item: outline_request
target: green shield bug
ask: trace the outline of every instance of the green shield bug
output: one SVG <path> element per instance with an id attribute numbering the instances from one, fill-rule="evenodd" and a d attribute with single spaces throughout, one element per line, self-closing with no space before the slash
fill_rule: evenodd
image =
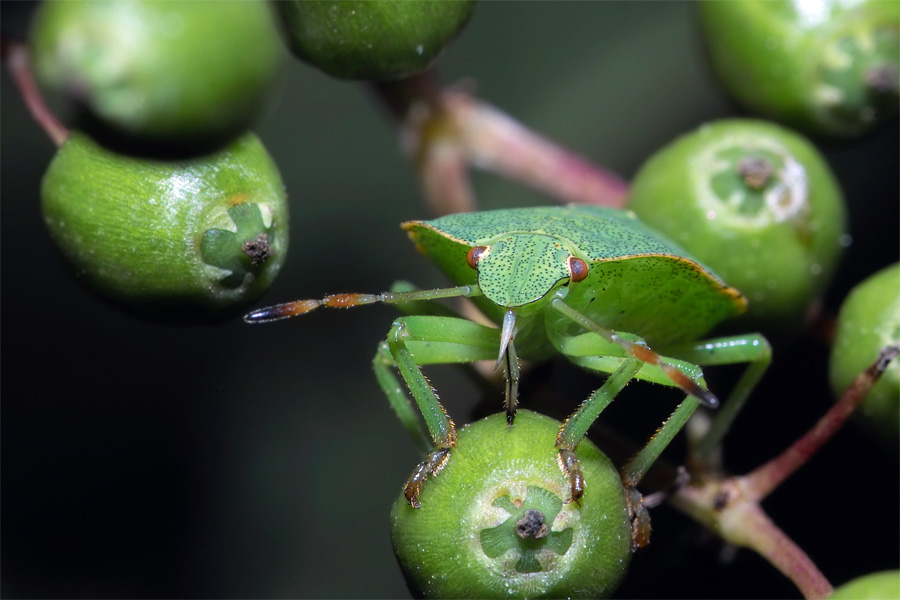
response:
<path id="1" fill-rule="evenodd" d="M 560 353 L 584 368 L 610 375 L 602 386 L 590 395 L 563 424 L 557 437 L 558 463 L 576 503 L 584 496 L 586 484 L 574 450 L 598 415 L 633 378 L 679 387 L 689 395 L 623 471 L 622 480 L 631 492 L 636 523 L 648 523 L 634 486 L 701 403 L 715 408 L 720 402 L 702 383 L 701 365 L 750 363 L 745 374 L 730 395 L 725 413 L 733 415 L 766 369 L 771 355 L 769 343 L 759 334 L 697 341 L 717 324 L 744 311 L 746 299 L 671 241 L 643 225 L 633 213 L 611 208 L 574 206 L 512 209 L 450 215 L 430 221 L 409 221 L 402 225 L 418 248 L 448 274 L 457 287 L 372 294 L 334 294 L 321 299 L 295 301 L 253 311 L 244 318 L 249 323 L 265 322 L 302 314 L 320 307 L 348 307 L 379 302 L 398 303 L 466 296 L 499 325 L 499 330 L 458 317 L 431 315 L 404 316 L 396 319 L 373 360 L 378 381 L 407 430 L 422 436 L 418 418 L 393 371 L 397 370 L 409 390 L 426 426 L 431 450 L 404 487 L 407 500 L 414 508 L 427 478 L 439 474 L 456 444 L 456 429 L 421 370 L 422 365 L 495 360 L 504 367 L 507 383 L 505 397 L 508 425 L 514 422 L 519 375 L 518 356 L 538 361 Z M 635 528 L 635 545 L 646 544 L 649 526 Z"/>

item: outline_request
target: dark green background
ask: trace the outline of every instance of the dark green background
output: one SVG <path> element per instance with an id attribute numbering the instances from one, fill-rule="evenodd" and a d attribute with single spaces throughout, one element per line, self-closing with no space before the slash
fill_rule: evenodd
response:
<path id="1" fill-rule="evenodd" d="M 398 597 L 407 593 L 388 541 L 388 508 L 419 456 L 390 411 L 371 374 L 370 359 L 395 314 L 386 306 L 320 313 L 291 322 L 253 328 L 238 322 L 211 328 L 174 328 L 140 322 L 84 294 L 63 271 L 44 230 L 39 209 L 39 180 L 54 151 L 51 143 L 30 119 L 4 71 L 2 89 L 2 596 L 339 597 Z M 736 114 L 705 71 L 691 4 L 668 2 L 525 3 L 485 2 L 439 64 L 446 82 L 472 80 L 481 96 L 530 126 L 628 177 L 659 145 L 709 119 Z M 412 170 L 400 152 L 393 127 L 363 85 L 335 80 L 291 60 L 279 92 L 257 130 L 281 168 L 292 206 L 292 244 L 286 267 L 265 300 L 271 302 L 341 291 L 381 291 L 397 277 L 437 286 L 443 281 L 414 250 L 396 224 L 405 219 L 427 217 Z M 846 431 L 772 497 L 765 507 L 836 584 L 865 571 L 898 567 L 897 461 L 855 430 Z M 730 556 L 711 535 L 665 506 L 654 511 L 654 543 L 636 556 L 622 596 L 781 597 L 798 595 L 781 575 L 749 551 Z M 882 133 L 857 144 L 828 147 L 828 158 L 846 187 L 854 243 L 827 301 L 834 308 L 853 282 L 898 259 L 898 141 L 895 122 Z M 776 349 L 776 365 L 726 447 L 729 466 L 741 473 L 772 456 L 811 424 L 830 400 L 823 372 L 827 348 L 812 341 Z M 650 435 L 677 397 L 646 385 L 624 402 L 641 410 L 616 413 L 642 436 Z M 540 195 L 487 176 L 476 177 L 477 191 L 484 208 L 549 202 Z M 450 369 L 432 369 L 433 379 L 456 421 L 465 422 L 476 399 Z M 573 384 L 563 411 L 574 408 L 595 380 Z M 581 374 L 560 364 L 549 369 L 550 381 L 569 381 Z M 4 1 L 4 31 L 15 26 L 14 9 Z"/>

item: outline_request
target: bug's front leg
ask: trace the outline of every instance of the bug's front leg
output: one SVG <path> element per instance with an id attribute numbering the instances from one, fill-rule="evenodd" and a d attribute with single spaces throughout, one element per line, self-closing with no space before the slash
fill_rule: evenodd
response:
<path id="1" fill-rule="evenodd" d="M 414 508 L 420 508 L 421 505 L 418 498 L 422 491 L 428 477 L 438 475 L 447 463 L 450 457 L 450 448 L 439 448 L 429 453 L 424 461 L 418 464 L 404 486 L 404 495 L 408 503 Z M 454 437 L 452 448 L 456 445 Z"/>
<path id="2" fill-rule="evenodd" d="M 455 426 L 438 399 L 436 394 L 413 357 L 406 343 L 406 339 L 409 335 L 406 325 L 401 318 L 394 323 L 389 333 L 385 345 L 390 359 L 388 364 L 398 370 L 424 419 L 432 444 L 433 449 L 422 463 L 417 466 L 405 485 L 404 493 L 409 504 L 415 508 L 419 507 L 418 497 L 427 478 L 438 474 L 447 462 L 451 448 L 455 447 L 457 436 Z M 418 424 L 418 419 L 387 364 L 377 358 L 387 358 L 381 350 L 376 357 L 376 374 L 390 401 L 408 430 L 421 430 Z M 383 380 L 386 374 L 392 381 L 385 386 Z"/>
<path id="3" fill-rule="evenodd" d="M 380 345 L 373 364 L 377 379 L 388 400 L 404 426 L 427 454 L 426 458 L 416 467 L 406 484 L 404 493 L 410 505 L 418 509 L 420 495 L 428 478 L 437 475 L 447 463 L 457 438 L 455 427 L 421 369 L 422 365 L 444 363 L 469 363 L 497 356 L 498 344 L 496 330 L 463 319 L 433 316 L 413 316 L 396 319 L 385 341 Z M 409 396 L 403 391 L 403 383 L 409 391 Z M 403 382 L 396 377 L 395 368 Z"/>

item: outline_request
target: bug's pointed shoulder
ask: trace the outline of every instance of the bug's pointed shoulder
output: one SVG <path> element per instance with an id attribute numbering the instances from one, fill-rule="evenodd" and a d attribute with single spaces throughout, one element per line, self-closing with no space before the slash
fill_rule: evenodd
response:
<path id="1" fill-rule="evenodd" d="M 421 234 L 422 229 L 428 227 L 424 221 L 414 220 L 401 222 L 400 226 L 414 242 Z"/>
<path id="2" fill-rule="evenodd" d="M 445 227 L 443 227 L 441 219 L 431 220 L 432 221 L 418 220 L 412 220 L 401 223 L 401 227 L 406 231 L 409 237 L 414 243 L 419 250 L 427 254 L 425 249 L 437 244 L 456 244 L 470 247 L 473 245 L 473 241 L 461 237 Z"/>
<path id="3" fill-rule="evenodd" d="M 470 240 L 464 239 L 443 227 L 441 218 L 429 221 L 415 220 L 401 223 L 401 227 L 405 230 L 419 253 L 436 261 L 445 270 L 457 268 L 457 263 L 465 264 L 465 255 L 475 244 Z"/>
<path id="4" fill-rule="evenodd" d="M 410 221 L 405 221 L 400 224 L 400 227 L 411 235 L 415 234 L 422 229 L 428 227 L 427 221 L 417 220 L 408 220 Z"/>

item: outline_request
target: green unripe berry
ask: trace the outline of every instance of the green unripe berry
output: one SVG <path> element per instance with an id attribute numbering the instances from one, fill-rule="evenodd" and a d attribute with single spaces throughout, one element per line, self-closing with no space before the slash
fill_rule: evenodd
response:
<path id="1" fill-rule="evenodd" d="M 395 80 L 409 77 L 428 68 L 468 21 L 474 8 L 474 0 L 290 0 L 277 3 L 287 43 L 295 55 L 335 77 L 375 81 Z"/>
<path id="2" fill-rule="evenodd" d="M 840 397 L 858 375 L 871 365 L 884 347 L 893 344 L 900 344 L 900 262 L 878 272 L 855 287 L 844 302 L 838 318 L 830 362 L 830 379 L 832 389 L 836 397 Z M 900 360 L 894 359 L 857 410 L 856 414 L 866 428 L 880 437 L 894 453 L 900 443 Z"/>
<path id="3" fill-rule="evenodd" d="M 705 125 L 678 138 L 652 156 L 635 176 L 628 204 L 644 222 L 673 239 L 748 298 L 748 324 L 776 334 L 797 328 L 832 276 L 842 250 L 846 218 L 843 197 L 838 184 L 820 153 L 806 140 L 791 131 L 769 123 L 752 120 L 724 120 Z"/>
<path id="4" fill-rule="evenodd" d="M 846 2 L 839 0 L 818 0 L 812 3 L 795 0 L 784 1 L 732 0 L 725 2 L 712 0 L 699 5 L 703 36 L 713 69 L 728 92 L 745 107 L 763 116 L 778 120 L 812 133 L 837 136 L 858 136 L 897 114 L 900 85 L 900 3 L 881 0 Z"/>
<path id="5" fill-rule="evenodd" d="M 900 599 L 900 570 L 891 570 L 865 575 L 850 581 L 838 587 L 828 596 L 828 600 L 891 600 Z"/>
<path id="6" fill-rule="evenodd" d="M 513 426 L 507 426 L 504 414 L 495 414 L 462 429 L 445 469 L 427 482 L 419 498 L 422 508 L 412 508 L 401 493 L 391 512 L 392 539 L 396 555 L 413 594 L 430 598 L 610 597 L 626 572 L 632 550 L 631 526 L 619 473 L 606 456 L 587 440 L 581 442 L 577 451 L 585 477 L 586 491 L 580 505 L 569 502 L 569 485 L 557 464 L 555 441 L 560 422 L 526 410 L 519 410 Z"/>
<path id="7" fill-rule="evenodd" d="M 74 131 L 59 150 L 44 177 L 41 190 L 44 219 L 50 233 L 77 278 L 91 290 L 140 314 L 163 319 L 212 319 L 225 317 L 244 309 L 270 285 L 284 261 L 288 240 L 288 218 L 284 188 L 275 164 L 254 134 L 247 134 L 214 154 L 187 160 L 166 161 L 129 157 L 105 149 L 83 134 Z"/>
<path id="8" fill-rule="evenodd" d="M 87 108 L 90 114 L 115 132 L 152 141 L 168 140 L 197 142 L 197 137 L 218 139 L 240 133 L 250 125 L 278 73 L 284 55 L 269 5 L 259 1 L 227 2 L 200 2 L 161 0 L 137 0 L 105 2 L 90 0 L 47 1 L 36 16 L 31 37 L 35 69 L 41 84 Z"/>

